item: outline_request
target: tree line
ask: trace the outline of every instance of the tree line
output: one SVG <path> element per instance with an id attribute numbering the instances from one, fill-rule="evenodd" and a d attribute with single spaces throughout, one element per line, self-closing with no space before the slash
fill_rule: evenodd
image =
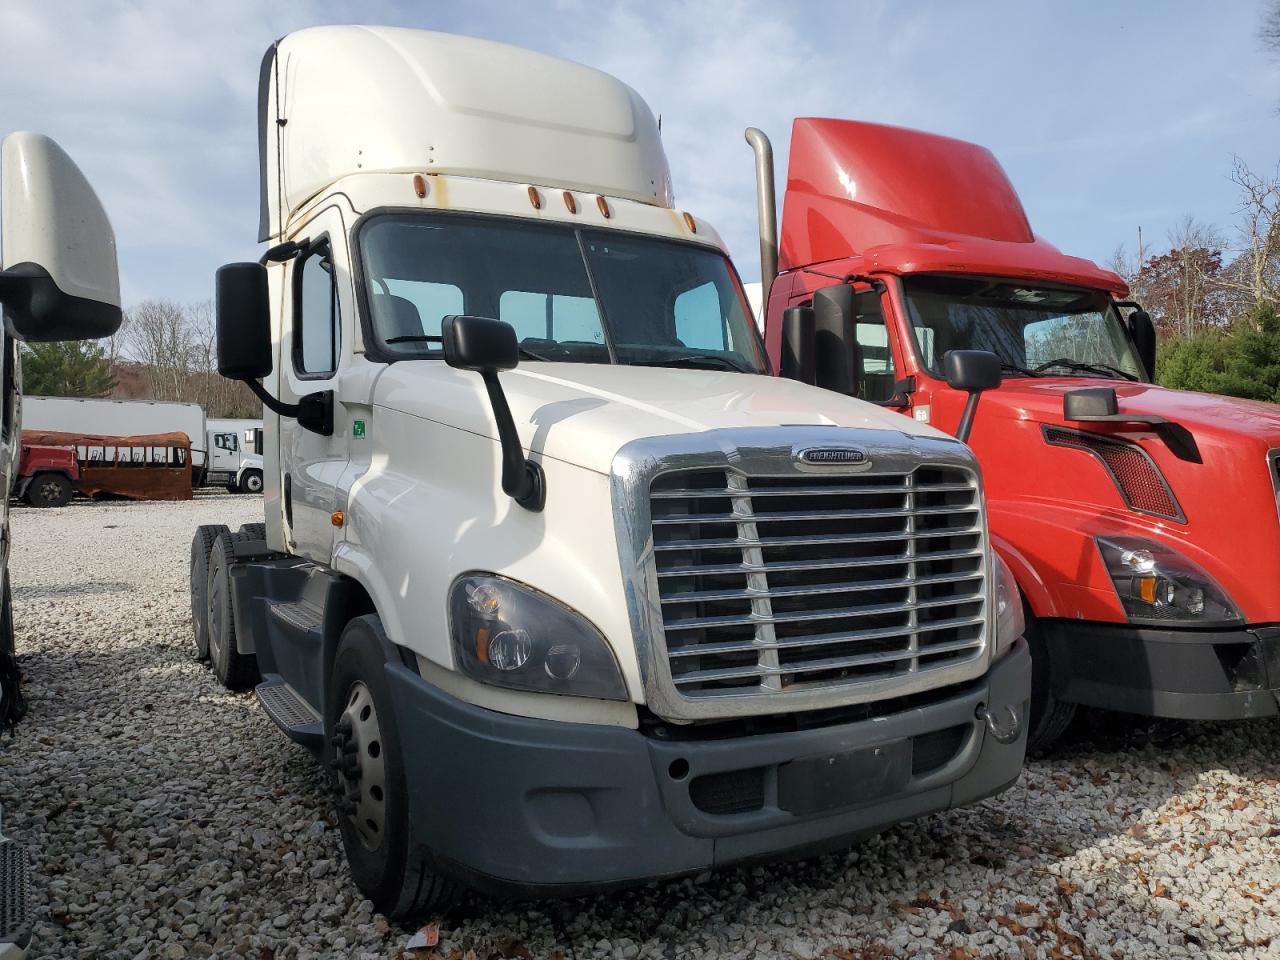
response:
<path id="1" fill-rule="evenodd" d="M 127 310 L 119 332 L 107 340 L 65 343 L 23 344 L 23 391 L 29 395 L 100 397 L 200 403 L 209 417 L 260 418 L 261 402 L 242 384 L 217 375 L 214 309 L 212 301 L 186 305 L 158 299 L 144 301 Z"/>

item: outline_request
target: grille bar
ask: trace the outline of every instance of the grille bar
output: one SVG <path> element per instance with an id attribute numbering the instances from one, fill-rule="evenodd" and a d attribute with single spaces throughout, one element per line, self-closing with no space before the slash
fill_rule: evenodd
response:
<path id="1" fill-rule="evenodd" d="M 767 547 L 774 546 L 814 546 L 861 543 L 896 542 L 980 534 L 981 530 L 975 527 L 958 529 L 944 529 L 929 531 L 890 533 L 858 533 L 830 535 L 757 537 L 719 538 L 685 541 L 672 541 L 654 545 L 657 551 L 689 550 L 693 549 L 706 550 L 720 548 L 730 549 L 751 546 Z"/>
<path id="2" fill-rule="evenodd" d="M 771 644 L 774 649 L 787 649 L 808 646 L 821 646 L 868 640 L 876 640 L 904 636 L 905 630 L 901 627 L 872 630 L 818 634 Z M 764 642 L 749 641 L 683 645 L 669 650 L 669 658 L 675 659 L 693 656 L 743 652 L 769 648 Z M 954 618 L 916 627 L 917 632 L 924 633 L 960 628 L 981 626 L 984 622 L 983 617 Z"/>
<path id="3" fill-rule="evenodd" d="M 979 513 L 976 507 L 963 510 L 958 510 L 952 507 L 939 507 L 935 508 L 876 509 L 829 511 L 817 511 L 810 513 L 752 513 L 751 518 L 756 522 L 788 522 L 812 520 L 835 520 L 936 515 L 959 516 Z M 682 517 L 666 517 L 653 519 L 655 524 L 722 523 L 737 523 L 743 518 L 739 514 L 696 514 Z"/>
<path id="4" fill-rule="evenodd" d="M 977 478 L 966 465 L 926 465 L 903 473 L 754 476 L 734 466 L 675 470 L 657 475 L 650 483 L 652 555 L 671 689 L 686 700 L 753 694 L 764 696 L 882 681 L 897 676 L 939 675 L 969 665 L 985 651 L 987 623 L 987 558 Z"/>
<path id="5" fill-rule="evenodd" d="M 790 665 L 785 668 L 764 666 L 759 664 L 743 668 L 695 671 L 676 676 L 672 679 L 678 685 L 714 680 L 737 679 L 746 677 L 822 671 L 838 668 L 892 663 L 911 659 L 918 655 L 913 651 L 890 651 L 877 653 L 859 654 L 844 657 L 810 661 L 803 664 Z M 937 645 L 931 652 L 941 655 L 980 647 L 983 642 L 979 639 Z"/>

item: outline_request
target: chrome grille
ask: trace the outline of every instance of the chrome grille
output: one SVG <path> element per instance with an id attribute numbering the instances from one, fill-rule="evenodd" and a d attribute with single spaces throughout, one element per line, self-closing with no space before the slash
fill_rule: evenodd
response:
<path id="1" fill-rule="evenodd" d="M 937 673 L 982 657 L 985 641 L 986 567 L 980 491 L 974 473 L 959 466 L 924 466 L 899 474 L 751 476 L 731 467 L 670 471 L 654 477 L 649 490 L 653 551 L 667 663 L 674 688 L 683 699 L 797 693 Z"/>

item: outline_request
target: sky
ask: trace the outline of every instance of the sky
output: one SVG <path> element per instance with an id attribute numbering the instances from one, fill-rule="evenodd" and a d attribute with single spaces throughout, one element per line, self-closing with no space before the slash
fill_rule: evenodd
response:
<path id="1" fill-rule="evenodd" d="M 747 125 L 762 127 L 775 142 L 781 203 L 791 118 L 826 116 L 894 123 L 975 141 L 993 149 L 1019 191 L 1035 231 L 1065 251 L 1106 263 L 1122 241 L 1132 249 L 1140 226 L 1149 248 L 1160 245 L 1188 214 L 1230 234 L 1239 205 L 1229 177 L 1234 154 L 1262 173 L 1280 163 L 1280 61 L 1266 54 L 1257 36 L 1265 0 L 1174 2 L 848 0 L 844 3 L 644 0 L 364 2 L 221 0 L 216 3 L 178 3 L 171 0 L 7 0 L 0 9 L 0 132 L 33 129 L 59 140 L 95 184 L 116 229 L 125 306 L 153 297 L 194 303 L 211 298 L 214 271 L 221 263 L 257 257 L 258 193 L 256 86 L 261 55 L 273 40 L 302 26 L 353 21 L 434 29 L 511 42 L 604 69 L 637 89 L 661 119 L 678 205 L 717 225 L 746 281 L 759 277 L 752 156 L 741 135 Z"/>

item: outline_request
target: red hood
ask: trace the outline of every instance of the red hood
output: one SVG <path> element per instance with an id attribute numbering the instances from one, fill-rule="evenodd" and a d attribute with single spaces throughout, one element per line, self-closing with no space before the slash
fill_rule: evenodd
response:
<path id="1" fill-rule="evenodd" d="M 1115 388 L 1120 412 L 1158 415 L 1187 427 L 1198 439 L 1210 437 L 1224 440 L 1247 438 L 1265 442 L 1270 446 L 1280 446 L 1280 405 L 1215 395 L 1174 390 L 1147 383 L 1127 383 L 1079 378 L 1033 378 L 1009 377 L 998 389 L 983 396 L 978 416 L 993 414 L 1048 423 L 1063 423 L 1063 396 L 1072 390 L 1104 384 Z"/>

